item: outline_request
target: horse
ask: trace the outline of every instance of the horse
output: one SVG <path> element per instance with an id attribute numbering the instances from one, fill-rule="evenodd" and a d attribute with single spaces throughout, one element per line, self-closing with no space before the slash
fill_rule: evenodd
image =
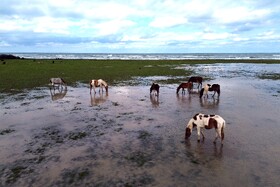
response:
<path id="1" fill-rule="evenodd" d="M 150 94 L 152 94 L 152 92 L 156 92 L 156 95 L 159 96 L 159 90 L 160 86 L 158 84 L 154 83 L 153 83 L 150 88 Z"/>
<path id="2" fill-rule="evenodd" d="M 61 78 L 50 78 L 50 80 L 49 80 L 53 87 L 56 85 L 60 86 L 65 85 L 66 85 L 66 82 Z"/>
<path id="3" fill-rule="evenodd" d="M 91 80 L 90 83 L 90 95 L 93 87 L 94 91 L 94 93 L 96 93 L 95 88 L 98 87 L 99 87 L 99 93 L 101 89 L 103 93 L 103 86 L 105 89 L 107 94 L 108 92 L 108 85 L 104 80 L 100 79 L 96 80 Z"/>
<path id="4" fill-rule="evenodd" d="M 226 124 L 225 120 L 220 116 L 218 115 L 207 115 L 200 113 L 199 113 L 194 116 L 194 117 L 190 119 L 186 126 L 185 133 L 185 139 L 188 139 L 190 136 L 192 132 L 192 130 L 195 126 L 197 129 L 198 138 L 197 140 L 199 143 L 200 139 L 200 134 L 202 134 L 204 140 L 205 137 L 202 130 L 204 129 L 202 128 L 209 129 L 215 128 L 216 132 L 216 136 L 214 142 L 215 144 L 218 137 L 221 139 L 221 144 L 223 144 L 224 136 L 224 131 Z"/>
<path id="5" fill-rule="evenodd" d="M 214 93 L 212 97 L 214 97 L 217 92 L 218 94 L 218 98 L 220 95 L 220 86 L 219 84 L 215 84 L 211 85 L 210 84 L 206 84 L 204 87 L 204 88 L 201 89 L 200 93 L 200 97 L 201 99 L 204 93 L 205 96 L 206 94 L 208 99 L 208 90 L 209 91 L 211 92 L 214 91 Z"/>
<path id="6" fill-rule="evenodd" d="M 178 94 L 180 89 L 182 88 L 182 93 L 185 93 L 185 88 L 187 88 L 189 93 L 190 93 L 191 89 L 192 91 L 193 86 L 192 82 L 189 82 L 185 83 L 181 83 L 177 88 L 176 94 L 177 93 Z"/>
<path id="7" fill-rule="evenodd" d="M 194 83 L 198 83 L 198 85 L 197 89 L 199 89 L 200 85 L 202 88 L 202 84 L 203 78 L 199 76 L 193 76 L 189 78 L 188 82 Z"/>

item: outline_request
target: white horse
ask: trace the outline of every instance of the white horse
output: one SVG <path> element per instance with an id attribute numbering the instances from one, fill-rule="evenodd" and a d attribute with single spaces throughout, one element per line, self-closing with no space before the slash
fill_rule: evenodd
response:
<path id="1" fill-rule="evenodd" d="M 201 113 L 197 113 L 192 119 L 190 119 L 186 127 L 185 135 L 185 139 L 188 139 L 190 136 L 192 132 L 192 130 L 195 126 L 197 128 L 198 140 L 199 142 L 200 140 L 200 134 L 202 134 L 204 140 L 205 137 L 203 133 L 203 128 L 208 129 L 210 129 L 215 128 L 216 132 L 216 136 L 214 142 L 215 144 L 218 137 L 221 139 L 221 144 L 223 144 L 224 136 L 224 129 L 226 125 L 226 123 L 224 119 L 221 116 L 217 115 L 206 115 Z"/>
<path id="2" fill-rule="evenodd" d="M 105 89 L 107 94 L 108 92 L 108 85 L 104 80 L 100 79 L 96 80 L 91 80 L 90 83 L 90 94 L 92 90 L 92 88 L 94 89 L 94 93 L 96 93 L 95 88 L 98 87 L 99 87 L 99 93 L 101 88 L 102 92 L 103 92 L 103 86 Z"/>
<path id="3" fill-rule="evenodd" d="M 211 84 L 205 84 L 203 88 L 200 92 L 201 93 L 205 96 L 206 95 L 208 99 L 208 93 L 209 89 L 211 86 Z M 203 91 L 202 92 L 202 90 L 203 90 Z M 201 97 L 202 97 L 202 96 L 201 95 Z"/>
<path id="4" fill-rule="evenodd" d="M 54 88 L 55 85 L 59 86 L 66 85 L 66 82 L 61 78 L 50 78 L 50 82 Z"/>

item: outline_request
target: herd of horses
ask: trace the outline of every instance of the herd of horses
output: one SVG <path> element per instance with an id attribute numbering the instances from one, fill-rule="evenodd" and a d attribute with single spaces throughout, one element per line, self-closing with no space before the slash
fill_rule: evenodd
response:
<path id="1" fill-rule="evenodd" d="M 221 144 L 223 144 L 224 136 L 224 130 L 226 123 L 222 117 L 218 115 L 209 115 L 198 113 L 190 119 L 186 126 L 185 133 L 185 139 L 189 138 L 194 127 L 198 128 L 197 129 L 198 141 L 200 141 L 200 135 L 202 135 L 204 140 L 203 129 L 210 129 L 214 128 L 216 131 L 216 136 L 214 142 L 215 144 L 218 137 L 221 139 Z M 214 92 L 213 98 L 217 92 L 219 98 L 220 95 L 220 84 L 205 84 L 203 88 L 202 87 L 203 78 L 199 76 L 194 76 L 189 78 L 188 82 L 181 83 L 177 88 L 176 92 L 178 95 L 181 88 L 183 94 L 185 94 L 185 90 L 187 88 L 189 95 L 193 89 L 194 84 L 197 84 L 197 89 L 199 93 L 199 97 L 202 98 L 203 96 L 208 98 L 208 92 Z M 89 83 L 90 90 L 90 94 L 92 93 L 92 89 L 94 90 L 94 94 L 96 94 L 96 88 L 100 87 L 98 91 L 103 93 L 105 88 L 106 95 L 108 92 L 108 85 L 105 81 L 101 79 L 91 80 Z M 50 81 L 53 87 L 57 86 L 59 87 L 67 84 L 62 78 L 51 78 Z M 154 95 L 159 98 L 159 92 L 160 86 L 156 83 L 152 83 L 150 90 L 150 95 Z"/>

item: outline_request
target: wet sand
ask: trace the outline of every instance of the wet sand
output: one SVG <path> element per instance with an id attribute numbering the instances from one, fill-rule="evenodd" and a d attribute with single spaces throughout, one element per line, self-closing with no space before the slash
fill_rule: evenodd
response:
<path id="1" fill-rule="evenodd" d="M 81 85 L 75 88 L 69 86 L 64 96 L 51 97 L 51 93 L 48 87 L 40 88 L 12 96 L 7 96 L 1 100 L 0 152 L 0 186 L 174 186 L 279 186 L 280 162 L 280 144 L 279 91 L 279 81 L 261 80 L 251 75 L 252 71 L 260 72 L 260 69 L 254 70 L 249 67 L 237 76 L 216 65 L 216 70 L 226 72 L 214 74 L 212 70 L 207 74 L 209 66 L 200 66 L 206 74 L 215 78 L 208 83 L 219 83 L 221 87 L 221 95 L 219 99 L 200 99 L 197 93 L 176 95 L 176 85 L 162 85 L 160 89 L 160 95 L 158 99 L 149 95 L 149 86 L 121 86 L 109 87 L 109 94 L 90 94 L 87 85 Z M 197 142 L 196 130 L 188 141 L 184 140 L 185 125 L 192 116 L 198 112 L 221 115 L 227 122 L 224 145 L 213 144 L 215 134 L 214 130 L 205 131 L 206 139 L 202 142 Z M 230 71 L 234 72 L 231 66 Z"/>

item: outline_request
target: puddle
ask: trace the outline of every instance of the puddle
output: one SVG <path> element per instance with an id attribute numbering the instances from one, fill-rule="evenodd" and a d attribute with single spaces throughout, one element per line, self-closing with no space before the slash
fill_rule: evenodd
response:
<path id="1" fill-rule="evenodd" d="M 230 186 L 237 183 L 246 186 L 279 186 L 280 146 L 279 139 L 280 135 L 279 104 L 279 81 L 265 80 L 258 79 L 255 75 L 263 71 L 277 73 L 280 68 L 262 66 L 253 68 L 253 64 L 247 66 L 214 64 L 197 67 L 193 67 L 202 74 L 214 78 L 210 83 L 219 83 L 221 87 L 221 94 L 220 98 L 199 99 L 199 95 L 195 91 L 190 94 L 176 94 L 177 84 L 171 84 L 161 85 L 159 97 L 150 96 L 148 82 L 152 81 L 152 77 L 140 79 L 146 83 L 139 86 L 121 86 L 109 87 L 108 95 L 99 93 L 90 95 L 89 90 L 86 86 L 70 87 L 63 91 L 54 92 L 48 88 L 40 88 L 19 94 L 1 97 L 0 154 L 0 186 L 155 186 L 183 186 L 187 184 L 191 186 Z M 184 140 L 185 125 L 192 116 L 198 112 L 221 115 L 227 122 L 224 146 L 212 144 L 216 132 L 210 130 L 205 132 L 206 141 L 198 143 L 194 132 L 188 141 Z M 156 81 L 163 78 L 157 76 Z"/>

